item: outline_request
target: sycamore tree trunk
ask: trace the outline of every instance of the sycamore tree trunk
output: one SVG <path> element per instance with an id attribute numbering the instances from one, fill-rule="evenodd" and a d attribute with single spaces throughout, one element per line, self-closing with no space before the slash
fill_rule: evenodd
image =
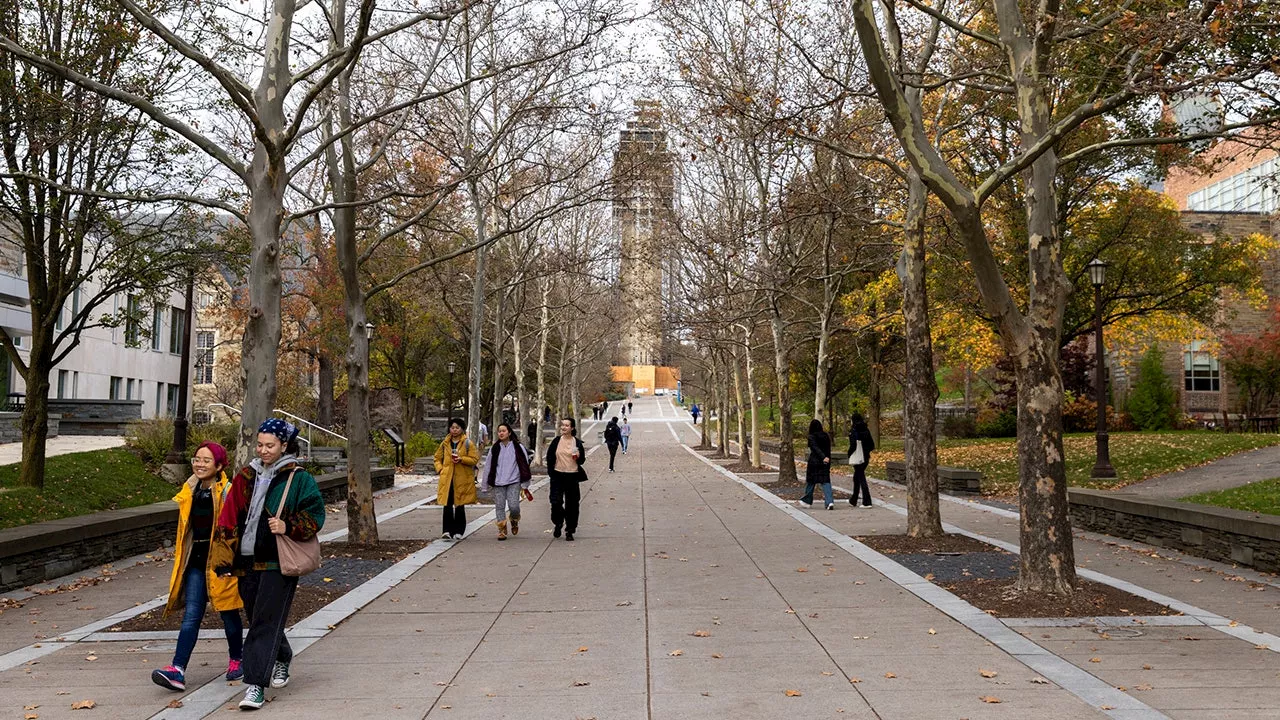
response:
<path id="1" fill-rule="evenodd" d="M 745 326 L 739 326 L 743 334 L 743 342 L 745 358 L 745 370 L 750 417 L 750 462 L 753 468 L 761 468 L 761 441 L 758 420 L 758 412 L 757 387 L 755 383 L 753 354 L 750 342 L 751 338 L 750 330 Z"/>
<path id="2" fill-rule="evenodd" d="M 501 292 L 499 296 L 499 302 L 495 319 L 493 374 L 494 407 L 492 412 L 490 428 L 491 436 L 496 437 L 497 426 L 503 422 L 503 400 L 506 393 L 505 382 L 504 359 L 503 353 L 506 345 L 504 316 L 506 310 L 507 292 Z"/>
<path id="3" fill-rule="evenodd" d="M 317 383 L 318 385 L 317 424 L 323 427 L 332 428 L 333 424 L 335 372 L 332 358 L 327 353 L 323 352 L 317 355 L 318 371 Z"/>
<path id="4" fill-rule="evenodd" d="M 512 363 L 515 386 L 516 424 L 515 431 L 523 437 L 527 424 L 531 417 L 529 411 L 527 400 L 521 337 L 518 326 L 512 337 Z M 534 438 L 526 438 L 525 447 L 533 448 Z"/>
<path id="5" fill-rule="evenodd" d="M 583 419 L 582 407 L 580 395 L 579 369 L 581 365 L 578 361 L 579 352 L 578 343 L 578 334 L 577 317 L 570 320 L 569 333 L 569 350 L 572 354 L 568 391 L 571 415 L 575 420 L 575 422 Z"/>
<path id="6" fill-rule="evenodd" d="M 722 364 L 716 363 L 712 375 L 713 388 L 712 392 L 714 405 L 717 417 L 717 425 L 715 431 L 715 438 L 716 450 L 712 457 L 717 458 L 731 457 L 725 442 L 726 436 L 725 430 L 727 419 L 725 411 L 724 390 L 724 372 Z M 710 422 L 711 410 L 709 407 L 707 414 L 707 421 Z"/>
<path id="7" fill-rule="evenodd" d="M 914 537 L 935 537 L 943 534 L 939 506 L 937 468 L 936 425 L 936 404 L 939 393 L 934 374 L 927 291 L 925 218 L 928 197 L 926 188 L 916 173 L 910 172 L 904 242 L 898 270 L 903 289 L 903 311 L 906 347 L 905 381 L 903 385 L 906 477 L 908 492 L 907 535 Z"/>
<path id="8" fill-rule="evenodd" d="M 735 348 L 732 358 L 733 366 L 733 382 L 735 397 L 736 413 L 736 432 L 740 461 L 748 456 L 745 433 L 745 421 L 743 410 L 745 406 L 743 394 L 742 373 L 741 363 L 739 355 L 744 350 L 741 348 Z"/>
<path id="9" fill-rule="evenodd" d="M 774 349 L 774 370 L 779 406 L 779 482 L 797 482 L 793 441 L 792 400 L 790 386 L 791 361 L 783 319 L 775 312 L 771 320 L 771 327 Z"/>
<path id="10" fill-rule="evenodd" d="M 546 406 L 546 368 L 550 329 L 550 310 L 549 305 L 551 286 L 550 280 L 544 280 L 542 286 L 538 349 L 538 358 L 535 370 L 535 405 L 534 410 L 538 431 L 535 438 L 530 440 L 531 445 L 535 450 L 534 465 L 544 465 L 543 413 Z"/>
<path id="11" fill-rule="evenodd" d="M 482 246 L 477 249 L 474 275 L 468 370 L 468 398 L 467 423 L 468 433 L 478 441 L 478 425 L 481 417 L 482 353 L 482 343 L 485 308 L 485 279 L 487 247 Z M 482 202 L 473 186 L 473 211 L 477 213 L 478 218 L 476 224 L 477 242 L 483 242 L 487 231 L 486 204 Z"/>
<path id="12" fill-rule="evenodd" d="M 831 282 L 828 277 L 824 282 L 824 303 L 822 315 L 819 322 L 819 328 L 817 354 L 815 373 L 814 407 L 813 417 L 820 420 L 826 415 L 829 383 L 830 385 L 828 364 L 832 316 L 834 309 L 834 300 L 832 296 Z"/>

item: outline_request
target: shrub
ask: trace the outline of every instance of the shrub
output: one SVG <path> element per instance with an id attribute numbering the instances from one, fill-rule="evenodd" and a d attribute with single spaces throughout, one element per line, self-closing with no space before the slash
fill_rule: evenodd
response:
<path id="1" fill-rule="evenodd" d="M 980 410 L 975 421 L 975 430 L 978 437 L 993 438 L 999 438 L 1016 437 L 1017 431 L 1017 416 L 1015 410 L 987 407 Z"/>
<path id="2" fill-rule="evenodd" d="M 962 439 L 975 437 L 977 432 L 975 418 L 973 414 L 963 414 L 961 415 L 949 415 L 944 418 L 942 424 L 942 435 L 947 438 Z"/>
<path id="3" fill-rule="evenodd" d="M 1177 414 L 1177 394 L 1163 368 L 1163 357 L 1158 346 L 1153 345 L 1144 355 L 1139 367 L 1139 378 L 1129 396 L 1128 403 L 1128 411 L 1138 428 L 1145 430 L 1161 430 L 1173 428 Z"/>
<path id="4" fill-rule="evenodd" d="M 904 436 L 903 418 L 899 415 L 897 416 L 882 416 L 880 422 L 880 438 L 900 438 Z"/>
<path id="5" fill-rule="evenodd" d="M 419 431 L 412 434 L 406 443 L 405 453 L 406 457 L 406 464 L 412 464 L 418 457 L 424 457 L 433 456 L 438 446 L 438 442 L 428 433 Z"/>
<path id="6" fill-rule="evenodd" d="M 134 450 L 144 464 L 153 468 L 162 464 L 173 443 L 174 424 L 171 418 L 154 418 L 135 421 L 129 424 L 125 437 L 127 446 Z"/>
<path id="7" fill-rule="evenodd" d="M 234 456 L 239 437 L 239 427 L 238 423 L 227 421 L 221 421 L 189 426 L 187 449 L 189 455 L 194 453 L 200 444 L 207 442 L 214 442 L 220 444 L 227 450 L 228 454 Z"/>
<path id="8" fill-rule="evenodd" d="M 1097 404 L 1093 399 L 1084 396 L 1074 397 L 1069 392 L 1064 399 L 1062 414 L 1064 431 L 1069 433 L 1095 431 L 1097 424 Z M 1107 424 L 1108 430 L 1119 431 L 1132 428 L 1132 419 L 1117 413 L 1113 407 L 1107 406 Z"/>

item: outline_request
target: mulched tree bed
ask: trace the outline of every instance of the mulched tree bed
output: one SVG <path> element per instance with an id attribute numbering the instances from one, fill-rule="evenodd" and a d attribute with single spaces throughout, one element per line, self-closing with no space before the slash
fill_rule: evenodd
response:
<path id="1" fill-rule="evenodd" d="M 312 614 L 427 544 L 428 540 L 382 540 L 375 546 L 352 545 L 344 542 L 322 543 L 322 565 L 320 569 L 300 579 L 287 623 L 293 624 Z M 110 632 L 155 631 L 177 631 L 181 625 L 182 613 L 181 608 L 165 617 L 163 607 L 142 614 L 109 628 Z M 220 630 L 222 626 L 219 615 L 208 607 L 201 628 Z"/>
<path id="2" fill-rule="evenodd" d="M 914 538 L 903 535 L 880 535 L 856 536 L 855 539 L 882 553 L 993 616 L 1046 618 L 1069 617 L 1179 615 L 1168 607 L 1103 584 L 1080 579 L 1072 597 L 1066 600 L 1040 593 L 1020 591 L 1017 587 L 1018 555 L 963 535 L 948 534 L 938 538 Z"/>

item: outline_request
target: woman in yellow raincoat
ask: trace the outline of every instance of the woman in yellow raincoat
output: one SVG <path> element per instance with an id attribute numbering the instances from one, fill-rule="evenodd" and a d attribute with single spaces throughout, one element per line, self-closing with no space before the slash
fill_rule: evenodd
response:
<path id="1" fill-rule="evenodd" d="M 193 474 L 172 499 L 180 506 L 169 597 L 165 613 L 185 607 L 172 665 L 152 672 L 152 679 L 157 685 L 176 691 L 185 691 L 185 670 L 197 640 L 207 603 L 211 602 L 222 618 L 229 649 L 229 660 L 226 676 L 227 680 L 238 680 L 244 675 L 241 667 L 243 636 L 240 609 L 242 605 L 236 578 L 217 575 L 210 560 L 210 547 L 215 523 L 230 483 L 224 471 L 228 461 L 226 450 L 218 443 L 206 442 L 199 447 L 192 459 Z"/>
<path id="2" fill-rule="evenodd" d="M 465 505 L 476 503 L 476 466 L 479 461 L 479 448 L 465 436 L 466 420 L 454 417 L 450 422 L 449 433 L 439 445 L 435 455 L 435 465 L 439 473 L 437 502 L 443 509 L 443 540 L 461 540 L 466 529 Z"/>

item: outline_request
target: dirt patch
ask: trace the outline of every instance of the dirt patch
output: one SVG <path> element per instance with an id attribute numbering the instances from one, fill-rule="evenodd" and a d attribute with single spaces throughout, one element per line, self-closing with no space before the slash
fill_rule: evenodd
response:
<path id="1" fill-rule="evenodd" d="M 892 554 L 905 553 L 914 554 L 948 552 L 962 553 L 977 552 L 1004 552 L 1000 549 L 964 535 L 956 534 L 945 534 L 939 537 L 917 538 L 904 535 L 880 535 L 854 536 L 855 539 L 884 554 Z"/>
<path id="2" fill-rule="evenodd" d="M 766 466 L 757 468 L 753 466 L 748 462 L 738 462 L 733 464 L 724 466 L 726 470 L 738 474 L 776 474 L 779 470 Z"/>
<path id="3" fill-rule="evenodd" d="M 886 555 L 920 575 L 993 616 L 1049 618 L 1068 617 L 1178 615 L 1168 607 L 1109 586 L 1086 580 L 1079 580 L 1074 595 L 1066 600 L 1040 593 L 1017 590 L 1018 556 L 994 546 L 960 534 L 946 534 L 935 538 L 914 538 L 903 535 L 855 536 L 857 540 Z"/>
<path id="4" fill-rule="evenodd" d="M 1110 586 L 1081 579 L 1072 597 L 1068 601 L 1038 593 L 1017 591 L 1015 577 L 991 580 L 980 579 L 941 584 L 941 586 L 990 614 L 999 617 L 1024 617 L 1045 618 L 1068 617 L 1171 615 L 1180 615 L 1166 606 L 1136 596 Z"/>
<path id="5" fill-rule="evenodd" d="M 375 546 L 361 546 L 340 542 L 322 543 L 322 566 L 318 571 L 300 579 L 288 619 L 288 624 L 293 624 L 312 614 L 402 559 L 425 546 L 429 540 L 389 540 L 380 542 Z M 108 628 L 108 632 L 159 631 L 177 631 L 181 625 L 183 612 L 179 609 L 165 616 L 163 608 L 158 608 Z M 201 625 L 202 629 L 221 630 L 222 626 L 220 615 L 208 607 Z"/>

